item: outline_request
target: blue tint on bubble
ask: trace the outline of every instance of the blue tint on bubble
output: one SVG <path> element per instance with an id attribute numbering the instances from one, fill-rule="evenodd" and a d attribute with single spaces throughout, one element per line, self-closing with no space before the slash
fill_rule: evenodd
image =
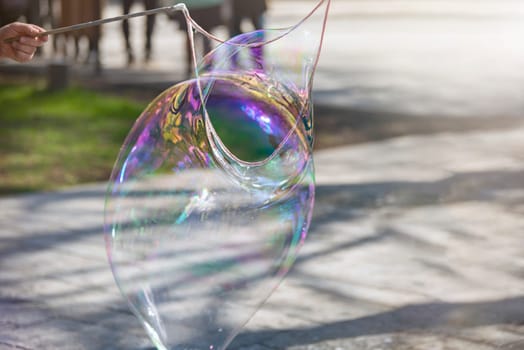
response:
<path id="1" fill-rule="evenodd" d="M 113 170 L 106 200 L 106 238 L 108 255 L 117 284 L 158 349 L 185 350 L 224 349 L 275 289 L 292 265 L 307 235 L 313 209 L 315 195 L 312 132 L 311 82 L 324 30 L 329 0 L 322 0 L 308 17 L 308 21 L 318 14 L 321 26 L 313 22 L 319 35 L 312 39 L 306 21 L 295 27 L 272 31 L 260 31 L 242 35 L 220 45 L 200 60 L 195 72 L 196 78 L 179 83 L 160 94 L 141 114 L 125 141 Z M 299 53 L 290 58 L 285 52 Z"/>

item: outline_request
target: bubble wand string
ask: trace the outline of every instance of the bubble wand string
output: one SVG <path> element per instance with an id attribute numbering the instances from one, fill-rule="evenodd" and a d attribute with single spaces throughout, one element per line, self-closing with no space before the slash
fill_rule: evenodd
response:
<path id="1" fill-rule="evenodd" d="M 99 26 L 107 23 L 119 21 L 137 17 L 147 16 L 159 13 L 184 9 L 184 4 L 176 4 L 176 5 L 158 8 L 145 11 L 139 12 L 103 19 L 96 20 L 87 22 L 59 28 L 53 29 L 38 34 L 34 37 L 38 37 L 48 35 L 64 33 L 83 29 L 95 26 Z M 20 35 L 4 39 L 4 43 L 11 43 L 19 40 L 22 36 Z"/>
<path id="2" fill-rule="evenodd" d="M 34 37 L 64 33 L 101 25 L 113 22 L 121 21 L 137 17 L 147 16 L 163 12 L 176 11 L 182 11 L 187 21 L 189 21 L 195 30 L 220 43 L 224 43 L 225 41 L 208 32 L 199 25 L 190 15 L 185 3 L 179 3 L 174 5 L 123 15 L 86 22 L 69 26 L 52 29 L 39 33 Z M 298 27 L 310 17 L 323 3 L 327 1 L 328 9 L 331 2 L 330 0 L 319 0 L 314 9 L 304 18 L 298 23 L 292 26 L 280 29 L 285 30 L 286 32 L 270 40 L 259 43 L 249 44 L 243 44 L 235 43 L 229 44 L 235 46 L 243 46 L 248 47 L 264 45 L 276 41 Z M 23 35 L 16 36 L 4 39 L 4 43 L 11 43 L 20 39 Z M 323 26 L 323 30 L 325 30 L 327 16 L 325 17 Z"/>

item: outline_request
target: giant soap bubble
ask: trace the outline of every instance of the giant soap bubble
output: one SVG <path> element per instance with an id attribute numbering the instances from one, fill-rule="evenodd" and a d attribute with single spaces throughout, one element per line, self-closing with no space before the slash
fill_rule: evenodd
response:
<path id="1" fill-rule="evenodd" d="M 158 349 L 195 350 L 223 350 L 279 284 L 294 261 L 297 253 L 307 234 L 314 202 L 314 169 L 312 153 L 313 131 L 311 88 L 313 75 L 318 59 L 330 1 L 322 0 L 305 19 L 293 27 L 277 30 L 265 30 L 244 34 L 222 43 L 204 57 L 195 57 L 195 78 L 178 84 L 165 91 L 150 104 L 138 119 L 124 143 L 113 171 L 106 201 L 106 237 L 108 254 L 117 284 Z M 191 40 L 200 35 L 216 40 L 193 22 L 185 9 Z"/>

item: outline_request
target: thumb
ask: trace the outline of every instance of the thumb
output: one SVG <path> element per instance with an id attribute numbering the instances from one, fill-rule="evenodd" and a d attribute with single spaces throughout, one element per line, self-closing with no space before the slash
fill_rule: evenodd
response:
<path id="1" fill-rule="evenodd" d="M 11 24 L 11 29 L 16 32 L 20 35 L 33 37 L 37 35 L 44 30 L 42 29 L 41 31 L 39 27 L 24 23 L 16 22 Z"/>

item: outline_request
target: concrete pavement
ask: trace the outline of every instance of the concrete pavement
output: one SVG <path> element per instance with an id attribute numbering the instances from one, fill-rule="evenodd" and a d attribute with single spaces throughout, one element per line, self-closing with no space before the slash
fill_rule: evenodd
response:
<path id="1" fill-rule="evenodd" d="M 517 128 L 474 132 L 415 135 L 322 151 L 316 154 L 318 193 L 314 218 L 309 237 L 294 268 L 286 280 L 233 343 L 230 349 L 461 349 L 524 349 L 524 176 L 523 125 Z M 147 349 L 149 343 L 138 323 L 128 310 L 116 289 L 106 261 L 102 230 L 104 184 L 95 184 L 52 193 L 3 198 L 0 203 L 0 349 Z"/>

